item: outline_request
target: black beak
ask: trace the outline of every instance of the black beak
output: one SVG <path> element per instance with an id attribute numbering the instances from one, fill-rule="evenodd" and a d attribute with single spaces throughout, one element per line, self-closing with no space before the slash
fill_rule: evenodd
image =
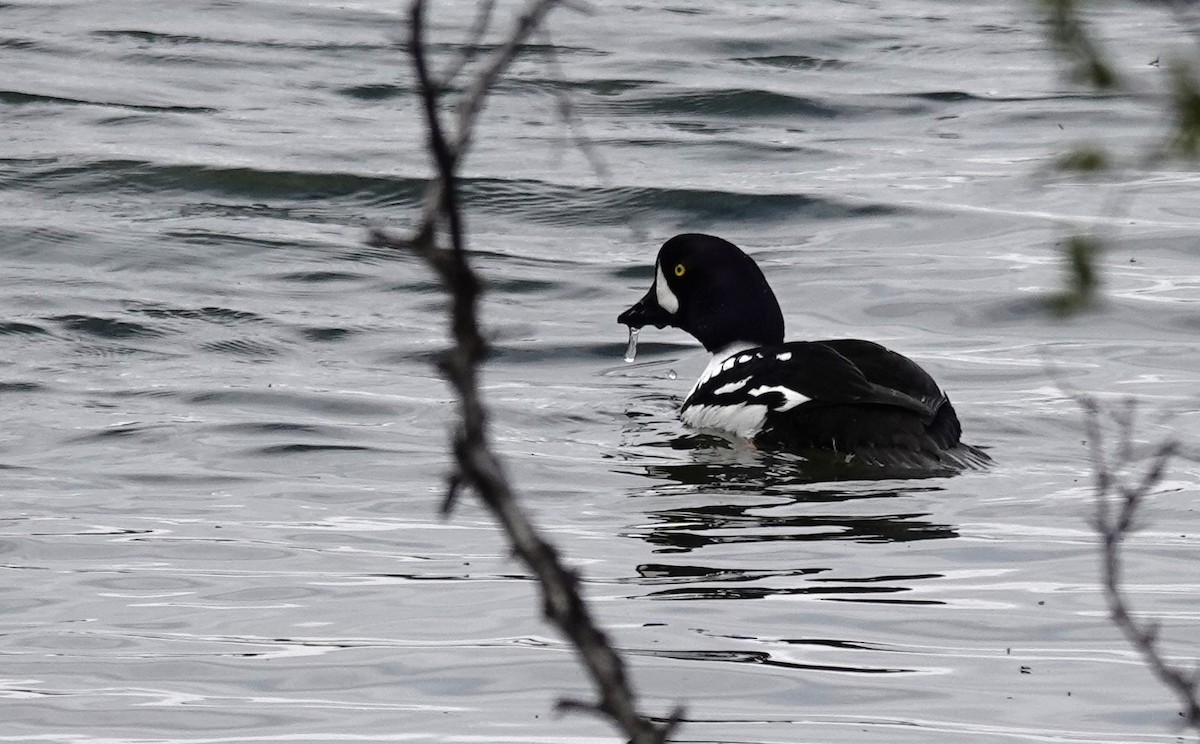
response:
<path id="1" fill-rule="evenodd" d="M 673 325 L 674 317 L 659 305 L 653 286 L 641 300 L 618 316 L 618 323 L 626 325 L 633 329 L 639 329 L 647 325 L 654 325 L 660 329 L 669 325 Z"/>

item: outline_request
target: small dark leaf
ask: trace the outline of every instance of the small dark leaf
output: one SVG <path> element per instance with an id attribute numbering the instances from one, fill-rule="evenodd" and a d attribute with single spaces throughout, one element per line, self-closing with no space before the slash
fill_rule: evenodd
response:
<path id="1" fill-rule="evenodd" d="M 1060 170 L 1090 173 L 1105 171 L 1110 168 L 1110 162 L 1108 154 L 1105 150 L 1099 148 L 1085 147 L 1080 147 L 1059 160 L 1057 166 Z"/>
<path id="2" fill-rule="evenodd" d="M 1093 236 L 1077 235 L 1069 238 L 1063 247 L 1067 260 L 1069 273 L 1066 279 L 1066 286 L 1063 291 L 1049 298 L 1048 303 L 1051 309 L 1061 315 L 1069 315 L 1088 307 L 1094 302 L 1096 291 L 1100 284 L 1097 261 L 1102 248 L 1100 241 Z"/>
<path id="3" fill-rule="evenodd" d="M 1172 66 L 1173 91 L 1172 96 L 1172 105 L 1175 116 L 1175 131 L 1172 138 L 1171 149 L 1180 157 L 1194 159 L 1200 156 L 1200 88 L 1191 65 L 1179 63 Z"/>
<path id="4" fill-rule="evenodd" d="M 1077 0 L 1041 0 L 1049 25 L 1049 36 L 1058 48 L 1063 57 L 1070 61 L 1072 79 L 1082 84 L 1087 84 L 1099 91 L 1108 91 L 1119 85 L 1118 77 L 1090 35 L 1080 15 Z"/>

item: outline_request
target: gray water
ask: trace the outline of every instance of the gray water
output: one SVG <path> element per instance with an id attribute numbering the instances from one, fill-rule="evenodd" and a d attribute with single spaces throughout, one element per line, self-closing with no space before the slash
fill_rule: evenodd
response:
<path id="1" fill-rule="evenodd" d="M 477 266 L 491 284 L 484 311 L 498 347 L 484 377 L 497 440 L 525 504 L 583 574 L 598 615 L 627 654 L 648 710 L 688 706 L 681 740 L 733 742 L 1174 742 L 1178 710 L 1105 618 L 1090 527 L 1090 472 L 1079 413 L 1047 368 L 1084 391 L 1144 401 L 1139 437 L 1200 440 L 1196 173 L 1174 166 L 1128 169 L 1101 183 L 1054 175 L 1051 164 L 1076 142 L 1098 141 L 1135 160 L 1165 133 L 1166 60 L 1187 42 L 1167 15 L 1142 5 L 1106 9 L 1097 20 L 1137 95 L 1095 99 L 1066 82 L 1029 5 L 999 2 L 597 3 L 591 15 L 560 11 L 491 101 L 463 185 Z M 454 406 L 431 365 L 446 339 L 442 295 L 416 258 L 365 246 L 367 227 L 411 228 L 428 171 L 395 1 L 0 3 L 0 335 L 5 428 L 0 440 L 0 741 L 84 742 L 401 741 L 615 741 L 605 722 L 552 712 L 556 700 L 590 696 L 570 651 L 538 615 L 534 588 L 480 507 L 467 499 L 449 521 L 436 516 L 449 463 L 444 444 Z M 790 338 L 867 337 L 914 357 L 951 393 L 970 440 L 996 457 L 994 470 L 925 480 L 815 482 L 799 461 L 692 436 L 674 416 L 705 355 L 684 333 L 646 329 L 636 363 L 621 362 L 626 335 L 614 318 L 646 290 L 657 245 L 679 231 L 716 232 L 757 257 L 783 302 Z M 1162 620 L 1167 652 L 1194 660 L 1200 633 L 1197 512 L 1200 465 L 1178 461 L 1128 552 L 1128 580 L 1139 607 Z M 1104 256 L 1105 302 L 1098 310 L 1064 321 L 1041 309 L 1063 276 L 1056 244 L 1078 230 L 1098 230 L 1116 246 Z M 432 10 L 439 61 L 455 53 L 472 19 L 470 2 L 441 2 Z M 567 94 L 608 176 L 598 176 L 558 115 L 558 95 Z"/>

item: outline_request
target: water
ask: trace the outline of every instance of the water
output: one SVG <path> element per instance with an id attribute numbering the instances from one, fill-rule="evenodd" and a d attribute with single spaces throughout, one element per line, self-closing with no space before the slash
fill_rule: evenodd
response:
<path id="1" fill-rule="evenodd" d="M 1140 436 L 1199 439 L 1195 174 L 1182 169 L 1124 170 L 1114 184 L 1050 176 L 1049 164 L 1074 142 L 1098 140 L 1131 158 L 1151 147 L 1167 126 L 1154 92 L 1165 90 L 1165 61 L 1182 42 L 1166 16 L 1142 6 L 1104 10 L 1100 32 L 1118 51 L 1138 98 L 1090 99 L 1064 83 L 1029 7 L 1020 3 L 755 3 L 719 7 L 633 3 L 559 14 L 490 104 L 463 182 L 473 247 L 491 289 L 483 309 L 498 350 L 484 376 L 495 436 L 529 510 L 586 576 L 588 596 L 630 660 L 647 710 L 687 704 L 686 741 L 823 742 L 1175 741 L 1176 708 L 1108 623 L 1096 587 L 1096 547 L 1088 527 L 1090 474 L 1078 411 L 1049 377 L 1048 366 L 1080 389 L 1146 401 Z M 344 741 L 613 741 L 604 722 L 551 713 L 558 698 L 589 696 L 569 649 L 537 616 L 535 592 L 480 508 L 467 500 L 449 521 L 439 519 L 452 400 L 430 365 L 445 342 L 444 304 L 435 281 L 415 257 L 366 247 L 367 227 L 411 228 L 428 168 L 404 55 L 398 2 L 10 2 L 0 5 L 0 109 L 6 146 L 0 165 L 0 338 L 6 346 L 0 384 L 7 425 L 0 442 L 1 741 L 123 742 Z M 646 292 L 657 245 L 677 231 L 717 232 L 755 254 L 783 301 L 789 338 L 874 338 L 919 360 L 951 393 L 972 443 L 990 448 L 993 471 L 917 481 L 814 483 L 794 460 L 689 437 L 674 415 L 705 356 L 683 333 L 646 329 L 636 363 L 624 364 L 617 314 Z M 1162 619 L 1169 653 L 1195 658 L 1198 466 L 1179 461 L 1129 552 L 1129 581 L 1139 607 Z M 1061 280 L 1055 241 L 1092 227 L 1119 244 L 1105 259 L 1105 306 L 1076 320 L 1056 320 L 1038 309 Z M 556 95 L 567 92 L 609 175 L 599 178 L 558 118 Z M 438 58 L 444 61 L 472 19 L 468 2 L 433 9 Z"/>

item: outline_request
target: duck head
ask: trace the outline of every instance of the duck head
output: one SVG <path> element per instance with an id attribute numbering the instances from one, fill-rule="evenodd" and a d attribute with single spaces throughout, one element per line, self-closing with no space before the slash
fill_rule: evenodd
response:
<path id="1" fill-rule="evenodd" d="M 782 343 L 784 332 L 783 317 L 777 299 L 756 263 L 738 247 L 718 237 L 701 234 L 681 234 L 670 239 L 661 247 L 656 260 L 654 282 L 644 297 L 618 317 L 618 322 L 636 330 L 650 324 L 658 327 L 673 326 L 690 333 L 712 353 L 738 342 L 758 346 Z"/>

